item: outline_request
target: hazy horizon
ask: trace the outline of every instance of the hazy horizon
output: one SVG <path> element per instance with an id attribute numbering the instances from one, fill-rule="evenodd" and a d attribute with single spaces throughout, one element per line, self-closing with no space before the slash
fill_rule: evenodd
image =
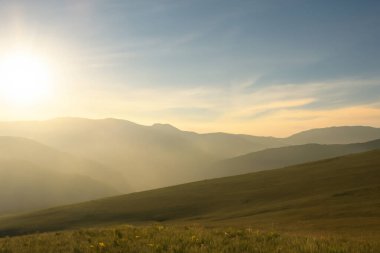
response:
<path id="1" fill-rule="evenodd" d="M 197 131 L 193 129 L 185 128 L 181 128 L 169 122 L 154 122 L 150 124 L 146 124 L 134 121 L 128 119 L 108 117 L 104 118 L 92 118 L 82 117 L 64 116 L 62 117 L 58 117 L 39 119 L 28 119 L 22 120 L 24 119 L 12 120 L 0 120 L 0 122 L 8 123 L 27 122 L 45 122 L 57 120 L 66 120 L 64 119 L 71 120 L 69 119 L 76 120 L 74 119 L 83 120 L 97 121 L 108 120 L 117 120 L 130 122 L 139 125 L 144 126 L 165 125 L 169 125 L 181 131 L 198 133 L 199 134 L 222 133 L 239 135 L 239 134 L 255 136 L 271 137 L 280 138 L 284 138 L 289 137 L 295 134 L 311 130 L 328 128 L 351 127 L 361 127 L 380 128 L 376 126 L 366 125 L 329 125 L 323 126 L 316 128 L 308 128 L 302 129 L 298 131 L 292 132 L 282 135 L 266 134 L 262 135 L 258 134 L 255 134 L 254 130 L 249 132 L 235 132 L 231 131 L 229 132 L 216 129 L 213 131 Z"/>

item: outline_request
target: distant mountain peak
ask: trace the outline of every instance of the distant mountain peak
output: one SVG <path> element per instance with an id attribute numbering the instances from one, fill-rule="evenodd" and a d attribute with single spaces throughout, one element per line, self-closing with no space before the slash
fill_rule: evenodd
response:
<path id="1" fill-rule="evenodd" d="M 357 130 L 355 129 L 361 130 L 365 130 L 369 129 L 369 130 L 373 129 L 377 129 L 377 128 L 369 126 L 355 125 L 351 125 L 347 126 L 334 126 L 318 128 L 309 129 L 307 130 L 301 131 L 290 136 L 288 137 L 296 136 L 294 135 L 299 135 L 312 132 L 316 132 L 331 131 L 351 130 Z"/>
<path id="2" fill-rule="evenodd" d="M 341 144 L 356 143 L 365 142 L 380 138 L 380 128 L 376 128 L 367 126 L 333 126 L 335 127 L 320 128 L 312 129 L 300 132 L 293 135 L 287 138 L 290 143 L 297 144 L 313 143 L 326 144 Z"/>
<path id="3" fill-rule="evenodd" d="M 156 123 L 152 125 L 153 128 L 167 131 L 180 131 L 179 129 L 169 124 L 157 123 Z"/>

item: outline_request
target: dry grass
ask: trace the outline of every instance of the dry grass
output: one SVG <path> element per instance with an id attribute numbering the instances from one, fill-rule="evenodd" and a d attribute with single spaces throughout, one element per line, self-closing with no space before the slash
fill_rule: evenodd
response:
<path id="1" fill-rule="evenodd" d="M 83 229 L 70 231 L 46 233 L 14 237 L 0 238 L 0 253 L 57 253 L 61 252 L 86 253 L 119 253 L 123 252 L 133 253 L 156 252 L 180 253 L 189 252 L 216 252 L 220 253 L 225 252 L 231 253 L 235 252 L 270 253 L 292 253 L 296 252 L 305 253 L 371 253 L 380 252 L 380 244 L 377 242 L 363 241 L 333 237 L 314 237 L 294 236 L 272 232 L 264 232 L 249 228 L 207 228 L 199 226 L 168 226 L 156 225 L 135 227 L 133 226 L 126 225 L 114 227 Z"/>

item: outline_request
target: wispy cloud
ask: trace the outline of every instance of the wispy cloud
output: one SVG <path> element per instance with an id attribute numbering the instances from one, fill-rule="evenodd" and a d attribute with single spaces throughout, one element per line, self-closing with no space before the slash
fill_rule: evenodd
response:
<path id="1" fill-rule="evenodd" d="M 243 131 L 249 133 L 255 133 L 255 129 L 249 130 L 243 126 L 280 124 L 281 120 L 285 124 L 294 125 L 288 130 L 282 130 L 277 132 L 289 133 L 296 123 L 307 129 L 308 124 L 314 126 L 314 121 L 317 126 L 340 124 L 345 120 L 350 124 L 349 117 L 342 118 L 338 113 L 352 112 L 358 121 L 352 118 L 352 122 L 360 122 L 364 115 L 377 115 L 376 99 L 367 100 L 368 96 L 361 97 L 357 95 L 359 91 L 378 89 L 377 80 L 360 82 L 354 80 L 345 82 L 317 83 L 302 86 L 296 85 L 283 85 L 266 87 L 255 91 L 247 92 L 245 81 L 239 85 L 235 84 L 228 88 L 213 87 L 173 88 L 164 87 L 160 89 L 138 88 L 132 87 L 119 86 L 119 89 L 111 91 L 91 91 L 85 96 L 91 98 L 87 101 L 82 99 L 76 102 L 82 105 L 75 108 L 91 108 L 100 117 L 112 116 L 134 120 L 138 122 L 149 124 L 156 122 L 169 122 L 180 126 L 186 129 L 190 126 L 195 126 L 199 130 L 203 124 L 203 131 L 210 131 L 225 127 L 231 131 L 233 127 L 227 127 L 231 125 L 236 126 L 235 132 Z M 365 122 L 374 122 L 367 117 Z M 346 92 L 338 92 L 343 87 Z M 363 114 L 357 112 L 364 109 Z M 372 97 L 376 97 L 378 93 Z"/>

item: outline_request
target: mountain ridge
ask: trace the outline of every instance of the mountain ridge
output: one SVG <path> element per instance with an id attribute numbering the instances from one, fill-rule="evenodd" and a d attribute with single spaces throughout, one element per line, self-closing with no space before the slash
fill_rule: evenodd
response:
<path id="1" fill-rule="evenodd" d="M 206 169 L 210 171 L 209 178 L 212 178 L 226 176 L 230 176 L 254 172 L 284 167 L 331 158 L 378 149 L 380 149 L 380 139 L 367 142 L 347 144 L 306 144 L 286 146 L 284 147 L 272 148 L 250 153 L 240 156 L 220 161 L 209 168 Z"/>
<path id="2" fill-rule="evenodd" d="M 137 191 L 156 188 L 188 182 L 208 177 L 199 169 L 212 166 L 215 162 L 249 153 L 267 149 L 292 145 L 303 144 L 304 140 L 295 137 L 290 141 L 286 138 L 264 137 L 240 134 L 212 133 L 199 134 L 194 132 L 180 130 L 170 125 L 164 124 L 149 126 L 140 125 L 126 120 L 110 118 L 104 119 L 64 118 L 58 118 L 53 120 L 37 121 L 0 122 L 0 135 L 16 136 L 28 138 L 65 152 L 94 161 L 120 174 L 122 179 L 127 182 L 126 187 L 121 186 L 120 190 L 124 192 Z M 355 138 L 368 140 L 368 133 L 357 133 Z M 380 129 L 373 128 L 375 132 L 374 137 L 380 138 Z M 341 141 L 346 143 L 350 135 L 344 134 Z M 318 136 L 313 133 L 314 142 L 318 142 Z M 364 131 L 368 128 L 358 127 Z M 327 127 L 324 131 L 331 131 Z"/>

